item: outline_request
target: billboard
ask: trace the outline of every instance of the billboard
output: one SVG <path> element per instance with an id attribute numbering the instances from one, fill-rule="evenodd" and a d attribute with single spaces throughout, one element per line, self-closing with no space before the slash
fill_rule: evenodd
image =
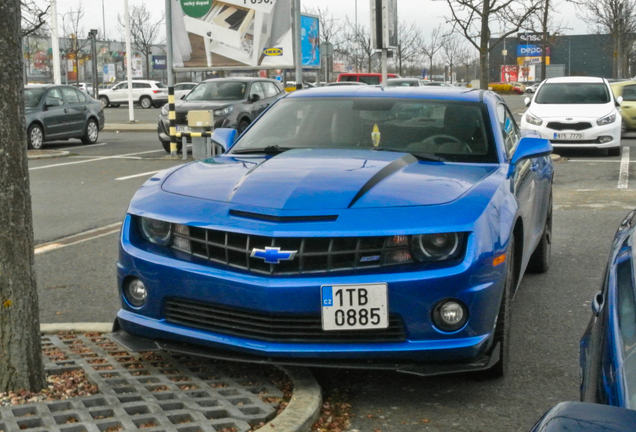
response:
<path id="1" fill-rule="evenodd" d="M 303 14 L 301 17 L 301 41 L 302 63 L 303 67 L 315 67 L 320 68 L 320 36 L 319 18 L 316 16 L 312 16 Z"/>
<path id="2" fill-rule="evenodd" d="M 152 69 L 155 70 L 166 70 L 167 68 L 167 56 L 165 55 L 153 55 L 152 58 Z"/>
<path id="3" fill-rule="evenodd" d="M 501 82 L 507 83 L 508 82 L 515 82 L 519 81 L 519 67 L 515 65 L 502 65 L 501 68 Z"/>
<path id="4" fill-rule="evenodd" d="M 228 68 L 290 68 L 294 66 L 294 62 L 291 0 L 171 0 L 173 47 L 174 66 L 176 70 L 187 68 L 205 68 L 209 69 Z"/>
<path id="5" fill-rule="evenodd" d="M 397 48 L 398 44 L 398 28 L 397 5 L 397 0 L 370 0 L 371 20 L 371 40 L 372 48 L 377 49 L 386 49 Z"/>

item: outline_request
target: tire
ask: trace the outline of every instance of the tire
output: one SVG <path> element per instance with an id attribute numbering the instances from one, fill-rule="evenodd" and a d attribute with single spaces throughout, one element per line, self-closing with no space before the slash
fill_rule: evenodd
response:
<path id="1" fill-rule="evenodd" d="M 89 119 L 87 122 L 84 136 L 81 138 L 82 144 L 94 144 L 97 142 L 99 135 L 99 127 L 97 123 L 94 119 Z"/>
<path id="2" fill-rule="evenodd" d="M 102 104 L 104 108 L 107 108 L 109 105 L 109 98 L 106 96 L 99 96 L 99 100 Z"/>
<path id="3" fill-rule="evenodd" d="M 620 156 L 621 156 L 621 148 L 620 146 L 618 147 L 607 148 L 607 155 L 611 157 Z"/>
<path id="4" fill-rule="evenodd" d="M 148 109 L 153 107 L 153 102 L 151 98 L 146 96 L 143 97 L 142 96 L 139 102 L 142 108 L 147 109 Z"/>
<path id="5" fill-rule="evenodd" d="M 504 287 L 496 324 L 493 345 L 496 349 L 497 344 L 500 344 L 500 360 L 492 367 L 482 373 L 484 377 L 490 379 L 501 378 L 505 376 L 509 367 L 510 359 L 510 306 L 515 280 L 514 272 L 515 264 L 515 252 L 514 237 L 511 237 L 510 244 L 506 253 L 506 259 L 507 263 Z"/>
<path id="6" fill-rule="evenodd" d="M 32 149 L 37 150 L 42 148 L 44 141 L 44 136 L 43 129 L 37 124 L 33 124 L 28 128 L 27 135 L 27 141 L 28 149 Z"/>
<path id="7" fill-rule="evenodd" d="M 245 130 L 250 124 L 250 122 L 249 121 L 244 119 L 240 121 L 237 127 L 237 131 L 239 135 L 243 133 Z"/>
<path id="8" fill-rule="evenodd" d="M 170 141 L 161 141 L 163 148 L 166 152 L 170 154 L 171 153 L 170 146 Z M 182 148 L 182 143 L 178 141 L 177 144 L 177 152 L 181 152 Z"/>
<path id="9" fill-rule="evenodd" d="M 549 201 L 545 225 L 541 238 L 535 250 L 531 256 L 528 263 L 527 270 L 531 273 L 544 273 L 548 271 L 550 264 L 551 245 L 552 235 L 552 196 L 550 196 Z"/>

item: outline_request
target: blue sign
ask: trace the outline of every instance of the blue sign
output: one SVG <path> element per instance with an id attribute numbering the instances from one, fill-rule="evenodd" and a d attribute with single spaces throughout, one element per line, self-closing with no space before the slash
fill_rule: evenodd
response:
<path id="1" fill-rule="evenodd" d="M 325 307 L 329 307 L 334 305 L 333 300 L 333 287 L 329 286 L 323 286 L 322 289 L 322 306 Z"/>
<path id="2" fill-rule="evenodd" d="M 540 57 L 542 54 L 542 50 L 541 46 L 537 45 L 517 45 L 517 57 Z M 546 50 L 546 55 L 550 56 L 550 49 L 548 46 Z"/>
<path id="3" fill-rule="evenodd" d="M 317 17 L 302 15 L 301 18 L 301 37 L 302 59 L 302 66 L 313 66 L 320 67 L 320 45 L 319 20 Z"/>
<path id="4" fill-rule="evenodd" d="M 152 68 L 155 70 L 166 70 L 167 68 L 167 56 L 165 55 L 153 55 L 152 58 Z"/>

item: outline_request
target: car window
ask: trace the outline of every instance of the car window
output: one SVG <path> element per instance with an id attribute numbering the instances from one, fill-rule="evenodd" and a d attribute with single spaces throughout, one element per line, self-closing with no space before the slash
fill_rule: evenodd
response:
<path id="1" fill-rule="evenodd" d="M 357 76 L 356 76 L 346 75 L 348 76 L 341 77 L 340 81 L 358 81 Z"/>
<path id="2" fill-rule="evenodd" d="M 378 76 L 360 76 L 359 81 L 371 85 L 375 85 L 380 84 L 380 77 Z"/>
<path id="3" fill-rule="evenodd" d="M 62 94 L 58 88 L 55 88 L 48 91 L 46 98 L 46 105 L 51 106 L 59 106 L 64 104 Z"/>
<path id="4" fill-rule="evenodd" d="M 259 99 L 263 99 L 265 98 L 265 94 L 260 82 L 253 82 L 250 88 L 250 97 L 257 95 L 261 98 Z"/>
<path id="5" fill-rule="evenodd" d="M 636 85 L 629 85 L 624 87 L 623 86 L 623 91 L 622 96 L 624 101 L 636 101 Z"/>
<path id="6" fill-rule="evenodd" d="M 520 138 L 520 131 L 512 115 L 506 106 L 500 103 L 497 107 L 497 114 L 498 120 L 504 139 L 504 146 L 508 157 L 511 157 L 515 150 Z"/>
<path id="7" fill-rule="evenodd" d="M 204 82 L 195 87 L 186 97 L 185 100 L 189 101 L 220 100 L 243 100 L 245 97 L 246 83 L 233 81 L 211 81 L 209 82 Z"/>
<path id="8" fill-rule="evenodd" d="M 67 103 L 77 103 L 79 102 L 79 98 L 76 91 L 74 89 L 70 88 L 63 87 L 62 89 L 62 93 Z"/>
<path id="9" fill-rule="evenodd" d="M 86 102 L 88 101 L 88 97 L 84 92 L 80 91 L 76 91 L 77 94 L 80 102 Z"/>
<path id="10" fill-rule="evenodd" d="M 263 82 L 261 83 L 264 89 L 267 98 L 275 97 L 278 93 L 280 93 L 279 89 L 272 83 L 270 82 Z"/>
<path id="11" fill-rule="evenodd" d="M 148 83 L 144 83 L 134 82 L 133 84 L 133 88 L 136 89 L 146 88 L 151 88 L 151 85 Z"/>
<path id="12" fill-rule="evenodd" d="M 113 86 L 113 90 L 121 90 L 128 89 L 128 83 L 121 83 L 114 87 Z"/>
<path id="13" fill-rule="evenodd" d="M 160 82 L 156 82 L 154 83 L 157 88 L 167 88 L 167 86 Z"/>
<path id="14" fill-rule="evenodd" d="M 609 90 L 605 83 L 554 83 L 546 82 L 539 90 L 533 102 L 540 104 L 605 104 L 610 102 L 611 98 Z"/>
<path id="15" fill-rule="evenodd" d="M 436 155 L 445 160 L 454 161 L 496 163 L 497 159 L 494 140 L 486 125 L 487 111 L 484 103 L 458 103 L 437 100 L 372 98 L 290 98 L 281 100 L 272 106 L 267 115 L 253 125 L 242 137 L 231 152 L 243 152 L 275 145 L 285 148 L 340 148 L 373 149 Z"/>
<path id="16" fill-rule="evenodd" d="M 42 97 L 46 90 L 42 88 L 32 88 L 28 89 L 25 89 L 25 107 L 37 107 L 40 102 Z"/>

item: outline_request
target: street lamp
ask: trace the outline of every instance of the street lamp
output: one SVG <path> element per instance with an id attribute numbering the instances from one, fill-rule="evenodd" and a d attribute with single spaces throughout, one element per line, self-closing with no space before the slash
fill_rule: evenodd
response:
<path id="1" fill-rule="evenodd" d="M 92 76 L 92 87 L 93 98 L 97 100 L 98 90 L 97 92 L 98 87 L 97 70 L 97 58 L 96 37 L 99 31 L 95 29 L 90 29 L 88 36 L 91 41 L 91 54 Z"/>

